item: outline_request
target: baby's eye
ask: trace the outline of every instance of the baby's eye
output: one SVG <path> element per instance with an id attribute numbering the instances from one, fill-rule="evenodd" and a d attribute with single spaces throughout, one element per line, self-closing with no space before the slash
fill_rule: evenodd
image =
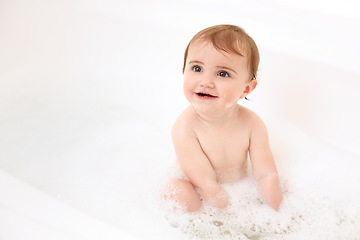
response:
<path id="1" fill-rule="evenodd" d="M 218 73 L 218 76 L 226 78 L 224 77 L 229 77 L 231 76 L 227 73 L 229 72 L 223 71 L 222 71 Z"/>
<path id="2" fill-rule="evenodd" d="M 202 72 L 202 68 L 200 66 L 196 65 L 192 67 L 192 70 L 195 72 Z"/>

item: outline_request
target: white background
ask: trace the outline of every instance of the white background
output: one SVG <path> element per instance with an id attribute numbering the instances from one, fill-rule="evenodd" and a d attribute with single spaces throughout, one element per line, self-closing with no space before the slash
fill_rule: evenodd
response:
<path id="1" fill-rule="evenodd" d="M 251 102 L 239 102 L 255 111 L 267 122 L 275 153 L 280 155 L 288 143 L 281 125 L 285 123 L 328 146 L 360 157 L 360 115 L 359 111 L 360 95 L 360 45 L 360 21 L 355 1 L 237 1 L 233 0 L 217 1 L 83 1 L 77 0 L 53 1 L 10 1 L 0 0 L 0 169 L 77 208 L 110 222 L 113 216 L 105 214 L 104 200 L 111 206 L 117 206 L 116 200 L 101 192 L 105 183 L 119 180 L 119 174 L 127 176 L 126 180 L 139 181 L 139 175 L 151 169 L 155 172 L 170 165 L 174 157 L 170 137 L 172 123 L 187 104 L 182 94 L 182 75 L 183 53 L 191 37 L 205 27 L 217 24 L 233 24 L 243 27 L 257 43 L 260 51 L 259 85 L 250 96 Z M 130 192 L 132 186 L 123 182 L 116 186 Z M 129 202 L 124 201 L 123 208 L 130 207 Z M 93 197 L 92 203 L 83 201 Z"/>

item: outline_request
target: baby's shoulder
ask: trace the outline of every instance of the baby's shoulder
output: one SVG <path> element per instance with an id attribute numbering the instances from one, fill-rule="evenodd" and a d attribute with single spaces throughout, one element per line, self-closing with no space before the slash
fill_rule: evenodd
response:
<path id="1" fill-rule="evenodd" d="M 251 110 L 245 107 L 239 105 L 238 115 L 242 122 L 247 123 L 248 126 L 252 128 L 255 128 L 259 126 L 264 124 L 262 120 L 258 114 Z"/>
<path id="2" fill-rule="evenodd" d="M 239 105 L 238 108 L 238 113 L 241 118 L 245 120 L 251 120 L 249 121 L 260 119 L 260 117 L 253 111 L 243 106 Z"/>
<path id="3" fill-rule="evenodd" d="M 172 134 L 173 136 L 177 136 L 182 135 L 180 136 L 191 134 L 194 130 L 194 114 L 192 110 L 191 112 L 191 108 L 187 108 L 182 112 L 176 120 L 172 128 Z"/>

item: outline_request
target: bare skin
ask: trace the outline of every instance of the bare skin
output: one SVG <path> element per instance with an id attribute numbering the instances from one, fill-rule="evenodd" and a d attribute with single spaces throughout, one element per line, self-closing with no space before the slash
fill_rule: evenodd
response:
<path id="1" fill-rule="evenodd" d="M 196 41 L 189 49 L 187 62 L 184 73 L 184 93 L 190 105 L 179 117 L 173 126 L 172 137 L 177 157 L 177 162 L 187 179 L 172 179 L 169 184 L 176 190 L 175 199 L 186 206 L 186 210 L 190 212 L 198 211 L 202 206 L 203 202 L 212 207 L 223 209 L 229 205 L 228 194 L 221 188 L 221 183 L 231 183 L 241 180 L 246 174 L 247 157 L 249 152 L 254 177 L 258 183 L 259 191 L 270 206 L 277 210 L 282 202 L 282 192 L 274 159 L 269 145 L 268 134 L 264 123 L 255 113 L 246 108 L 239 105 L 237 101 L 245 97 L 256 87 L 257 81 L 250 77 L 246 60 L 246 55 L 242 56 L 217 50 L 210 43 L 202 41 Z"/>

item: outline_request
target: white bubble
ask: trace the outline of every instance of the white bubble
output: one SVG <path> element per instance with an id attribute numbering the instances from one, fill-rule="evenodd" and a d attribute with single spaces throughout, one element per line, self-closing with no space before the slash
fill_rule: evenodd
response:
<path id="1" fill-rule="evenodd" d="M 256 181 L 250 176 L 237 183 L 233 184 L 223 184 L 223 187 L 230 197 L 230 206 L 224 210 L 218 210 L 204 206 L 201 211 L 196 213 L 168 214 L 167 218 L 170 226 L 174 227 L 178 232 L 182 234 L 182 239 L 255 239 L 259 240 L 264 239 L 333 239 L 357 239 L 360 225 L 359 218 L 359 210 L 351 207 L 350 203 L 355 203 L 352 198 L 344 203 L 338 201 L 316 187 L 311 190 L 292 187 L 297 185 L 292 182 L 300 179 L 287 179 L 283 181 L 284 195 L 284 199 L 279 211 L 273 210 L 263 199 L 258 191 Z"/>

